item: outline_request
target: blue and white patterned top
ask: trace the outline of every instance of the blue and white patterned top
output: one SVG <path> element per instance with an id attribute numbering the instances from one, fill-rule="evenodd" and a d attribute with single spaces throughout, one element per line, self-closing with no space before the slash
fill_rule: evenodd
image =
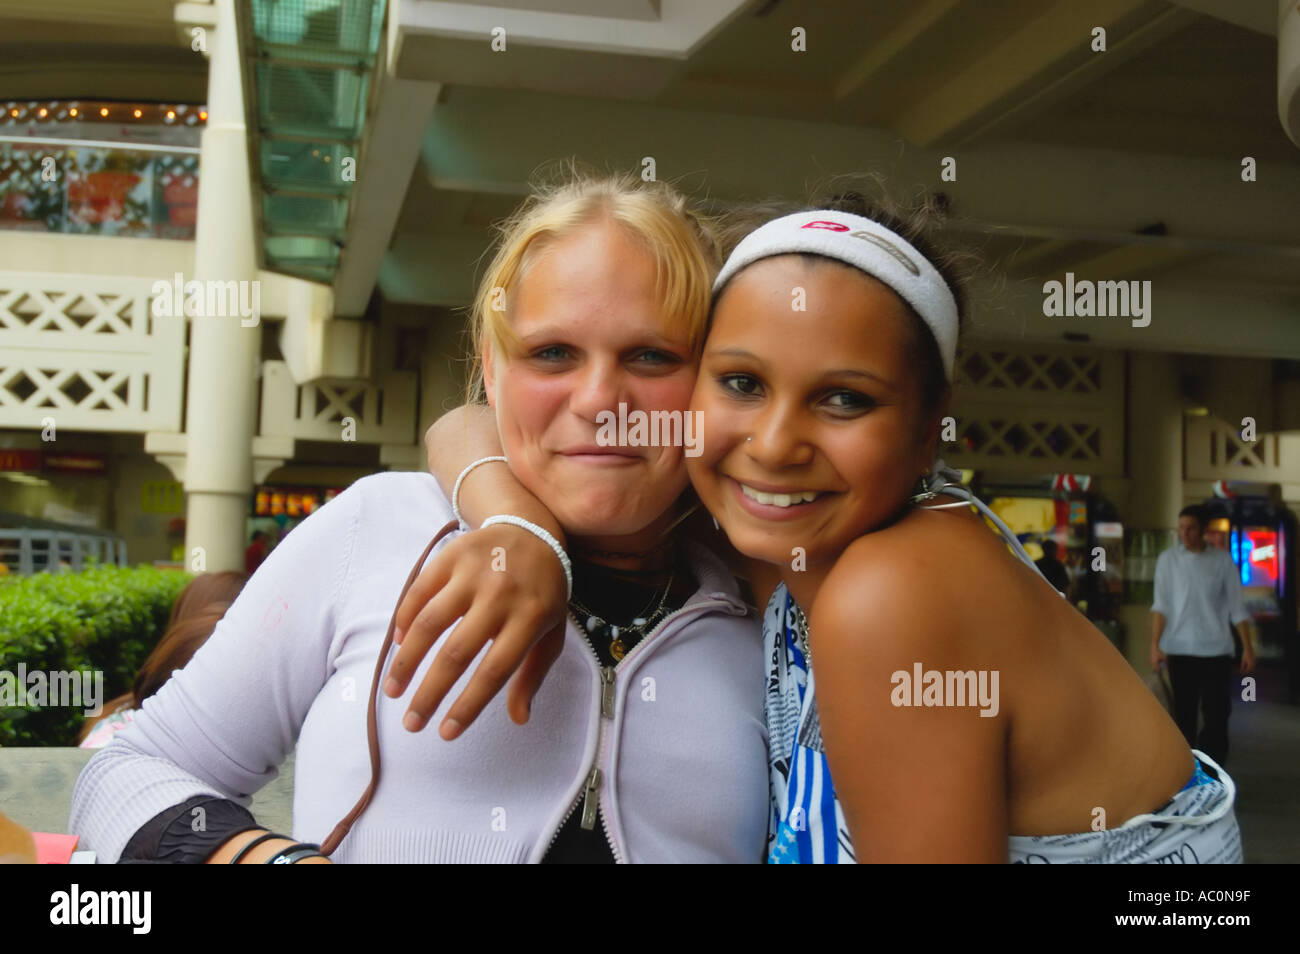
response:
<path id="1" fill-rule="evenodd" d="M 763 617 L 764 644 L 770 660 L 765 709 L 769 740 L 769 781 L 771 804 L 768 845 L 768 864 L 856 863 L 850 832 L 835 792 L 821 736 L 814 681 L 800 635 L 807 625 L 802 612 L 783 584 L 776 589 Z M 1235 784 L 1225 771 L 1202 752 L 1192 750 L 1196 760 L 1195 773 L 1181 792 L 1155 812 L 1134 817 L 1115 829 L 1051 836 L 1010 836 L 1007 861 L 1021 863 L 1242 863 L 1241 838 L 1234 811 Z"/>
<path id="2" fill-rule="evenodd" d="M 763 630 L 769 668 L 765 711 L 769 738 L 769 777 L 772 809 L 768 843 L 768 862 L 776 864 L 817 863 L 856 863 L 848 828 L 835 793 L 821 736 L 812 672 L 800 638 L 800 629 L 806 630 L 802 612 L 783 584 L 776 589 L 765 612 Z"/>

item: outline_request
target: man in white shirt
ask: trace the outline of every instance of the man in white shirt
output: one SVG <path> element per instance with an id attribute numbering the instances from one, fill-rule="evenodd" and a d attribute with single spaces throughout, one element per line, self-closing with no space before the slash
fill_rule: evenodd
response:
<path id="1" fill-rule="evenodd" d="M 1227 552 L 1206 544 L 1205 536 L 1208 514 L 1201 506 L 1189 506 L 1180 511 L 1178 529 L 1180 544 L 1160 554 L 1156 565 L 1151 660 L 1153 670 L 1167 664 L 1173 689 L 1175 719 L 1191 747 L 1199 749 L 1221 765 L 1226 762 L 1228 746 L 1227 726 L 1230 702 L 1229 679 L 1234 653 L 1230 624 L 1240 636 L 1243 649 L 1240 671 L 1243 676 L 1254 669 L 1255 659 L 1238 570 Z M 1204 727 L 1197 733 L 1199 715 L 1204 714 Z"/>

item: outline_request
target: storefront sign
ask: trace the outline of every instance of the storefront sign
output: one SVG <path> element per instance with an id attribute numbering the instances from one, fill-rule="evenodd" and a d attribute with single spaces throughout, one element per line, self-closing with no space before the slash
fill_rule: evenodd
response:
<path id="1" fill-rule="evenodd" d="M 70 472 L 92 474 L 106 474 L 108 470 L 108 463 L 106 455 L 91 453 L 45 452 L 43 459 L 43 470 L 50 472 Z"/>
<path id="2" fill-rule="evenodd" d="M 0 449 L 0 471 L 62 472 L 105 475 L 108 471 L 108 459 L 106 454 L 93 453 L 33 450 L 28 449 Z"/>
<path id="3" fill-rule="evenodd" d="M 253 506 L 253 515 L 259 517 L 284 515 L 295 518 L 308 516 L 325 503 L 341 492 L 341 488 L 304 488 L 269 486 L 258 486 L 255 491 Z"/>
<path id="4" fill-rule="evenodd" d="M 39 471 L 41 467 L 41 451 L 34 450 L 0 449 L 0 471 Z"/>

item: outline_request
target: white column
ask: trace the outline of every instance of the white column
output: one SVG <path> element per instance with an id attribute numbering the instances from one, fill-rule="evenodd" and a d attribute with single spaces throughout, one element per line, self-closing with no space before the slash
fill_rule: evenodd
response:
<path id="1" fill-rule="evenodd" d="M 1129 354 L 1129 373 L 1126 409 L 1127 461 L 1129 493 L 1121 511 L 1126 531 L 1176 528 L 1178 511 L 1183 507 L 1183 403 L 1176 356 L 1155 352 L 1134 352 Z M 1120 607 L 1119 616 L 1125 630 L 1124 653 L 1139 674 L 1150 672 L 1149 653 L 1152 624 L 1149 604 L 1127 604 Z M 1154 561 L 1153 554 L 1145 557 L 1129 557 Z M 1127 567 L 1126 572 L 1132 573 L 1136 567 Z"/>
<path id="2" fill-rule="evenodd" d="M 1284 129 L 1293 142 L 1300 147 L 1300 10 L 1293 0 L 1277 0 L 1278 22 L 1278 108 L 1279 118 Z"/>
<path id="3" fill-rule="evenodd" d="M 187 496 L 186 567 L 192 568 L 196 547 L 202 548 L 206 571 L 242 569 L 248 499 L 253 487 L 252 439 L 254 435 L 261 333 L 260 323 L 246 327 L 239 315 L 191 317 L 187 394 L 187 460 L 185 478 Z M 208 122 L 202 135 L 194 278 L 208 288 L 207 282 L 255 282 L 257 274 L 247 147 L 233 0 L 217 0 L 218 25 L 209 35 Z"/>
<path id="4" fill-rule="evenodd" d="M 1126 410 L 1128 475 L 1133 483 L 1125 511 L 1125 521 L 1128 526 L 1147 529 L 1174 529 L 1183 503 L 1183 404 L 1176 360 L 1172 354 L 1136 352 L 1129 355 L 1129 387 Z"/>

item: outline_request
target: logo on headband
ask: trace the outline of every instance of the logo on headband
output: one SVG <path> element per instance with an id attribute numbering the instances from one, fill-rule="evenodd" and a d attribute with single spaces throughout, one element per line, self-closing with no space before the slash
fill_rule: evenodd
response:
<path id="1" fill-rule="evenodd" d="M 911 259 L 892 243 L 877 235 L 863 230 L 851 232 L 852 236 L 872 243 L 891 255 L 910 272 L 916 276 L 920 276 L 920 269 Z"/>
<path id="2" fill-rule="evenodd" d="M 871 232 L 863 230 L 851 231 L 849 226 L 827 220 L 816 220 L 799 227 L 803 229 L 822 229 L 835 232 L 849 232 L 854 237 L 870 242 L 889 254 L 911 273 L 916 276 L 920 276 L 920 269 L 906 254 L 891 242 Z"/>

